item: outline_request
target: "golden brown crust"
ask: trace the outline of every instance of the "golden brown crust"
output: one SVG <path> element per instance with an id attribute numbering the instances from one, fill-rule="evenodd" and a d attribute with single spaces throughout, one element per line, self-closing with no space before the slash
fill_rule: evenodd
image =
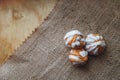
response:
<path id="1" fill-rule="evenodd" d="M 79 57 L 79 60 L 76 60 L 72 58 L 69 58 L 71 62 L 75 62 L 82 63 L 87 61 L 88 59 L 88 55 L 84 57 L 80 55 L 80 52 L 84 51 L 84 49 L 79 49 L 81 50 L 77 49 L 72 49 L 70 55 L 76 56 Z"/>

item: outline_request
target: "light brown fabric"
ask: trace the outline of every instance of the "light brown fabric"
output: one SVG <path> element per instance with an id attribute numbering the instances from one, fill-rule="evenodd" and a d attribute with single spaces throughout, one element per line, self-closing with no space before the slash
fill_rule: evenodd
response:
<path id="1" fill-rule="evenodd" d="M 55 8 L 43 24 L 37 29 L 35 33 L 31 35 L 29 39 L 15 52 L 15 54 L 10 57 L 5 64 L 0 67 L 0 80 L 118 80 L 120 79 L 119 75 L 120 71 L 120 31 L 120 12 L 119 8 L 120 4 L 120 0 L 59 0 L 56 7 Z M 79 30 L 86 35 L 86 34 L 91 33 L 98 33 L 104 36 L 107 45 L 105 50 L 103 54 L 102 54 L 97 57 L 90 56 L 89 59 L 88 63 L 82 67 L 74 67 L 69 61 L 67 56 L 70 50 L 66 47 L 65 47 L 63 38 L 66 32 L 67 32 L 73 29 L 77 29 Z"/>
<path id="2" fill-rule="evenodd" d="M 30 34 L 32 34 L 33 30 L 34 32 L 35 30 L 44 20 L 52 10 L 54 7 L 56 3 L 56 0 L 0 0 L 0 64 L 6 60 L 23 42 L 24 41 L 28 38 Z"/>

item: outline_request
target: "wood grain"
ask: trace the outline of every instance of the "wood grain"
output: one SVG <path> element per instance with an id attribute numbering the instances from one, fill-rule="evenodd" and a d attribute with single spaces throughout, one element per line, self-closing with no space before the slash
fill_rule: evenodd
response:
<path id="1" fill-rule="evenodd" d="M 0 67 L 0 80 L 120 80 L 120 58 L 119 60 L 120 54 L 120 0 L 59 0 L 56 7 L 55 8 L 46 20 L 36 31 L 16 52 L 5 64 Z M 64 36 L 66 32 L 71 30 L 73 29 L 77 29 L 79 30 L 86 35 L 86 34 L 91 33 L 98 33 L 103 35 L 106 41 L 107 46 L 106 49 L 103 54 L 97 57 L 90 56 L 88 62 L 85 66 L 81 67 L 74 67 L 68 60 L 67 56 L 69 52 L 69 49 L 64 46 L 63 36 Z"/>

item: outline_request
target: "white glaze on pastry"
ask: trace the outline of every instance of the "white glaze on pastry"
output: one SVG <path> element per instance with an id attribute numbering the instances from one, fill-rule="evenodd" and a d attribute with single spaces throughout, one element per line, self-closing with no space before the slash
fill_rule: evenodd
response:
<path id="1" fill-rule="evenodd" d="M 83 49 L 78 50 L 80 49 L 71 49 L 69 56 L 69 60 L 74 64 L 72 65 L 79 64 L 83 64 L 87 62 L 88 58 L 88 52 Z"/>
<path id="2" fill-rule="evenodd" d="M 89 34 L 88 36 L 87 34 L 86 41 L 86 45 L 85 49 L 88 51 L 90 55 L 98 55 L 103 52 L 103 51 L 105 47 L 105 42 L 102 36 L 98 34 Z"/>
<path id="3" fill-rule="evenodd" d="M 85 44 L 85 40 L 81 32 L 77 30 L 73 30 L 67 33 L 66 34 L 64 37 L 66 47 L 67 46 L 73 48 L 78 47 L 76 48 L 81 47 L 83 47 Z"/>
<path id="4" fill-rule="evenodd" d="M 67 32 L 65 36 L 64 35 L 64 39 L 65 39 L 71 36 L 74 36 L 76 34 L 81 35 L 83 34 L 79 31 L 77 30 L 73 30 L 68 32 Z"/>

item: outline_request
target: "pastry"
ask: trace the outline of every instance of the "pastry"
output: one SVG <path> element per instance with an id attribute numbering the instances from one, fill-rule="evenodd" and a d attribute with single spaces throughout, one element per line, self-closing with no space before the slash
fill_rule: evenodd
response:
<path id="1" fill-rule="evenodd" d="M 98 55 L 102 53 L 105 47 L 105 41 L 101 35 L 97 34 L 88 34 L 86 38 L 86 48 L 85 46 L 86 52 L 87 50 L 89 54 L 92 55 Z"/>
<path id="2" fill-rule="evenodd" d="M 65 44 L 67 47 L 74 48 L 83 48 L 85 45 L 85 38 L 84 38 L 82 33 L 80 31 L 76 30 L 72 30 L 72 31 L 66 33 L 66 35 L 64 37 Z"/>

